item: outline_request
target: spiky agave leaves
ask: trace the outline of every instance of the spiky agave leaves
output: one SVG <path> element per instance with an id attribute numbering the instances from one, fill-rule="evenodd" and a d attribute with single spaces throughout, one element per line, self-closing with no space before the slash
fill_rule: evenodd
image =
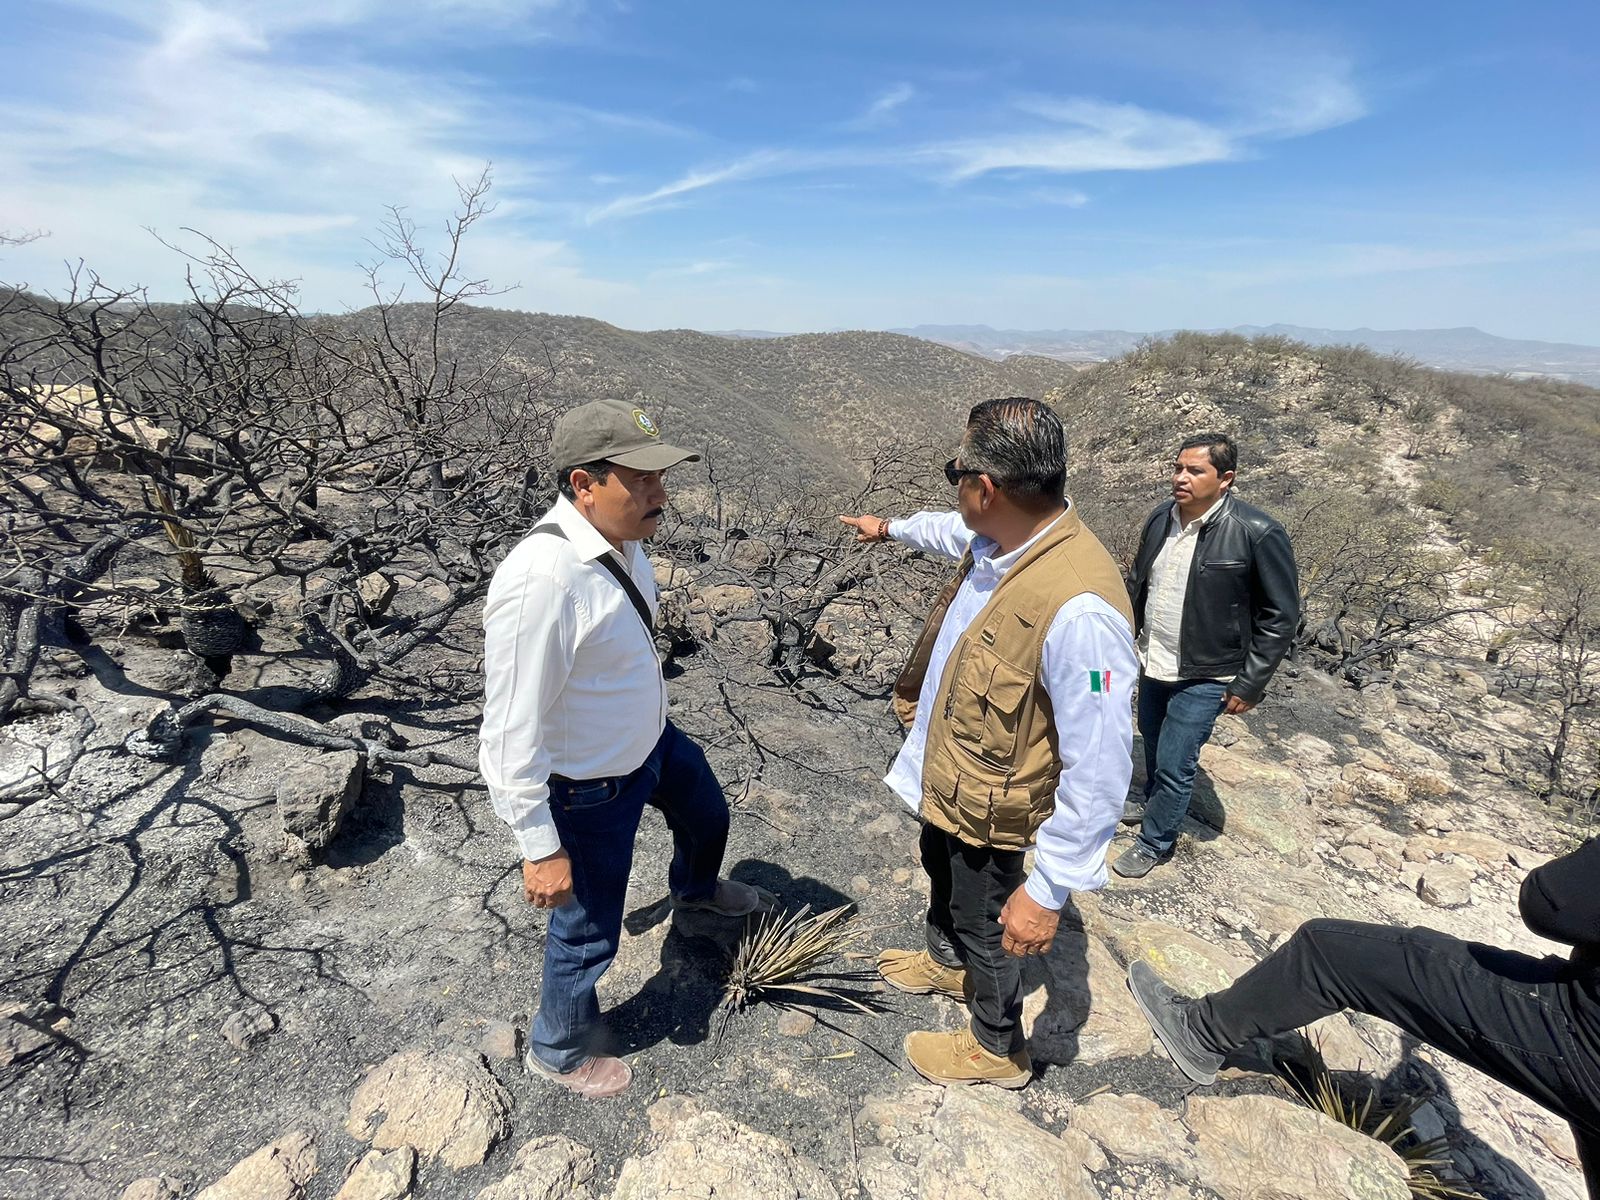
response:
<path id="1" fill-rule="evenodd" d="M 1313 1047 L 1308 1079 L 1288 1070 L 1279 1073 L 1297 1095 L 1310 1108 L 1389 1147 L 1407 1167 L 1409 1193 L 1418 1200 L 1472 1200 L 1480 1194 L 1449 1173 L 1452 1163 L 1444 1138 L 1423 1139 L 1417 1134 L 1412 1120 L 1425 1098 L 1409 1096 L 1392 1105 L 1379 1105 L 1377 1088 L 1368 1086 L 1360 1096 L 1349 1094 L 1336 1083 L 1319 1050 Z"/>
<path id="2" fill-rule="evenodd" d="M 848 905 L 814 915 L 808 905 L 792 913 L 775 912 L 766 914 L 744 935 L 735 953 L 723 997 L 723 1006 L 730 1015 L 762 1000 L 782 1004 L 803 1003 L 803 998 L 851 1007 L 871 1015 L 874 1010 L 842 991 L 808 982 L 823 974 L 819 968 L 855 943 L 860 933 L 849 925 L 853 907 Z"/>

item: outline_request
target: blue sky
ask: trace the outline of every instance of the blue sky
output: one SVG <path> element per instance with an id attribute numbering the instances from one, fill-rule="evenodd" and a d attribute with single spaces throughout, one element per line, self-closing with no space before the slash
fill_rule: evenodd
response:
<path id="1" fill-rule="evenodd" d="M 817 329 L 969 322 L 1020 328 L 1155 328 L 1283 322 L 1342 328 L 1477 325 L 1501 335 L 1600 343 L 1600 4 L 1564 3 L 937 3 L 605 3 L 580 0 L 76 0 L 0 0 L 10 46 L 0 92 L 0 231 L 50 235 L 0 252 L 0 279 L 58 291 L 78 258 L 109 280 L 177 297 L 183 263 L 148 230 L 182 244 L 194 228 L 230 246 L 259 274 L 300 280 L 306 306 L 331 310 L 363 303 L 361 264 L 387 205 L 402 205 L 426 233 L 437 228 L 460 179 L 492 162 L 498 206 L 468 245 L 468 267 L 513 290 L 496 302 L 515 308 L 592 315 L 630 327 Z"/>

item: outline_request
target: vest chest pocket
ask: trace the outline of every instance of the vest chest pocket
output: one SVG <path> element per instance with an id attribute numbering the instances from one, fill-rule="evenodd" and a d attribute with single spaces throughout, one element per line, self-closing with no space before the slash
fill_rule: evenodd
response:
<path id="1" fill-rule="evenodd" d="M 1007 766 L 1014 756 L 1021 713 L 1025 699 L 1034 682 L 1034 674 L 1001 658 L 979 642 L 970 646 L 948 699 L 951 735 L 970 752 L 991 763 Z"/>

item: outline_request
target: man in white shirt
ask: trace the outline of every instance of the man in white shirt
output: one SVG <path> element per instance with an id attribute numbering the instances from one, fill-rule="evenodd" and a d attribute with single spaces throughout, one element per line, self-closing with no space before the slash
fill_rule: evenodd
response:
<path id="1" fill-rule="evenodd" d="M 480 737 L 480 765 L 496 813 L 509 825 L 522 855 L 525 898 L 550 912 L 537 1014 L 530 1030 L 524 1065 L 583 1096 L 613 1096 L 628 1087 L 632 1070 L 621 1059 L 596 1051 L 599 1013 L 595 987 L 617 953 L 635 835 L 646 803 L 661 809 L 675 840 L 669 883 L 675 905 L 739 917 L 756 910 L 763 897 L 748 885 L 718 878 L 729 826 L 727 803 L 702 751 L 667 720 L 665 686 L 651 630 L 658 598 L 652 568 L 639 542 L 655 532 L 666 501 L 665 471 L 700 455 L 665 443 L 645 410 L 622 401 L 602 399 L 571 410 L 557 420 L 552 445 L 561 496 L 496 570 L 484 609 L 485 704 Z"/>
<path id="2" fill-rule="evenodd" d="M 1065 432 L 1053 411 L 1036 401 L 1014 398 L 984 402 L 972 410 L 960 453 L 945 469 L 958 497 L 955 513 L 923 513 L 890 521 L 872 515 L 844 518 L 862 541 L 897 540 L 962 564 L 936 606 L 896 690 L 903 720 L 915 706 L 907 739 L 884 782 L 923 820 L 920 849 L 931 884 L 925 950 L 885 950 L 878 970 L 891 985 L 912 993 L 936 992 L 968 1001 L 972 1020 L 967 1030 L 911 1033 L 904 1046 L 909 1063 L 931 1081 L 1024 1087 L 1033 1075 L 1021 1027 L 1021 957 L 1048 952 L 1070 893 L 1100 888 L 1106 882 L 1105 857 L 1131 776 L 1131 695 L 1136 669 L 1128 595 L 1114 563 L 1065 498 Z M 1034 868 L 1024 872 L 1027 846 L 1035 846 Z"/>
<path id="3" fill-rule="evenodd" d="M 1112 869 L 1124 877 L 1141 878 L 1170 855 L 1189 805 L 1200 752 L 1221 712 L 1240 716 L 1260 702 L 1270 678 L 1290 646 L 1301 615 L 1297 573 L 1288 534 L 1276 520 L 1232 495 L 1238 451 L 1226 433 L 1205 433 L 1184 440 L 1172 465 L 1172 499 L 1157 507 L 1145 523 L 1129 581 L 1142 661 L 1137 716 L 1146 765 L 1145 804 L 1129 807 L 1125 821 L 1142 825 L 1137 841 L 1114 860 Z"/>

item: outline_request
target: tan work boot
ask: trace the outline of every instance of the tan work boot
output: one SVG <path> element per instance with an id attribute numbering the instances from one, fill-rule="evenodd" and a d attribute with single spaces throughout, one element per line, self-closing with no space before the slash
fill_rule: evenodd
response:
<path id="1" fill-rule="evenodd" d="M 969 987 L 968 974 L 964 968 L 952 968 L 939 963 L 926 951 L 887 949 L 880 952 L 877 961 L 878 972 L 885 981 L 899 990 L 914 994 L 938 993 L 956 1000 L 966 1000 Z"/>
<path id="2" fill-rule="evenodd" d="M 1010 1089 L 1021 1089 L 1032 1079 L 1031 1061 L 1025 1049 L 1007 1057 L 994 1055 L 981 1046 L 968 1028 L 949 1032 L 918 1031 L 906 1036 L 903 1046 L 908 1063 L 923 1077 L 935 1083 L 962 1085 L 988 1083 Z"/>

